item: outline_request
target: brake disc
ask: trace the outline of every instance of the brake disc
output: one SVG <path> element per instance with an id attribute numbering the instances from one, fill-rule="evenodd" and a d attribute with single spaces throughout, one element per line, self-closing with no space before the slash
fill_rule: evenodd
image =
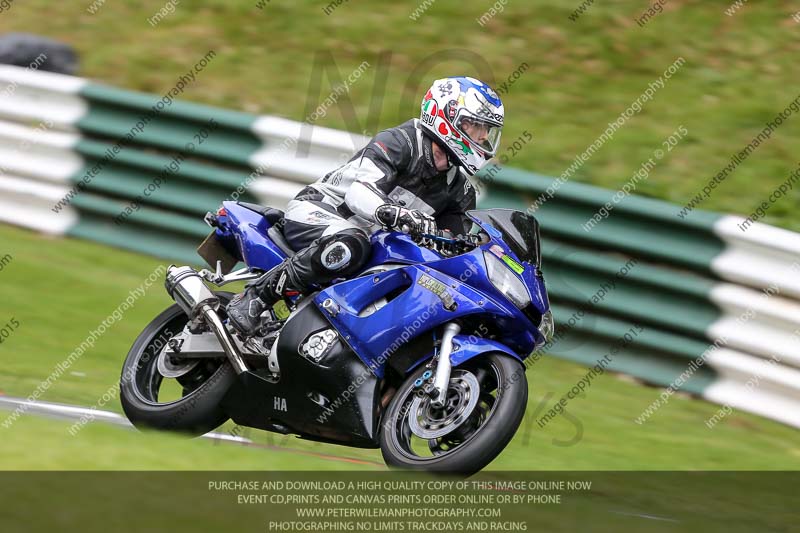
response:
<path id="1" fill-rule="evenodd" d="M 438 410 L 432 407 L 430 397 L 415 397 L 409 409 L 409 426 L 414 435 L 427 440 L 439 438 L 448 434 L 460 427 L 469 417 L 473 412 L 478 402 L 480 394 L 480 386 L 477 378 L 470 372 L 463 370 L 455 370 L 451 376 L 444 407 Z"/>
<path id="2" fill-rule="evenodd" d="M 162 376 L 166 378 L 178 378 L 188 373 L 198 365 L 200 361 L 199 359 L 187 359 L 185 363 L 175 364 L 167 354 L 166 349 L 166 345 L 159 353 L 157 361 L 157 369 Z"/>

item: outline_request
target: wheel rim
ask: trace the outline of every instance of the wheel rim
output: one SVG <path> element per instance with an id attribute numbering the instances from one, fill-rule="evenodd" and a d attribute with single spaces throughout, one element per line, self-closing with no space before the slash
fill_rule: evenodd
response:
<path id="1" fill-rule="evenodd" d="M 409 427 L 413 435 L 426 440 L 435 440 L 456 430 L 465 422 L 472 413 L 478 401 L 480 393 L 480 384 L 473 373 L 460 369 L 452 371 L 450 383 L 446 396 L 445 405 L 441 408 L 435 408 L 430 397 L 416 396 L 409 407 L 408 419 Z"/>
<path id="2" fill-rule="evenodd" d="M 159 371 L 159 361 L 163 361 L 164 353 L 169 339 L 181 332 L 188 322 L 188 317 L 182 313 L 170 320 L 150 336 L 144 348 L 140 351 L 137 359 L 134 363 L 135 372 L 129 377 L 123 375 L 123 379 L 128 379 L 134 394 L 145 404 L 162 407 L 176 404 L 198 393 L 199 389 L 217 373 L 224 370 L 225 359 L 198 359 L 185 364 L 190 367 L 186 372 L 175 372 L 176 378 L 166 377 Z M 173 363 L 169 363 L 166 367 L 175 369 Z"/>
<path id="3" fill-rule="evenodd" d="M 431 406 L 431 399 L 418 397 L 412 384 L 397 393 L 402 395 L 399 406 L 386 429 L 390 431 L 389 437 L 394 443 L 397 450 L 408 459 L 415 462 L 438 460 L 466 445 L 484 428 L 494 413 L 502 398 L 502 390 L 498 385 L 501 381 L 501 373 L 489 358 L 480 358 L 453 370 L 444 408 L 437 410 Z"/>

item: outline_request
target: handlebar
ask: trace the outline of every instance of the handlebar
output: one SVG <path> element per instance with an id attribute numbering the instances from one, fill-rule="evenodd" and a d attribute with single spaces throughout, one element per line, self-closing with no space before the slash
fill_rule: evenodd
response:
<path id="1" fill-rule="evenodd" d="M 464 249 L 471 250 L 480 245 L 483 240 L 480 236 L 475 234 L 459 235 L 453 235 L 449 232 L 439 230 L 433 234 L 418 234 L 415 236 L 424 242 L 429 242 L 442 248 L 450 248 L 456 250 Z"/>
<path id="2" fill-rule="evenodd" d="M 453 244 L 459 241 L 460 236 L 454 236 L 448 232 L 443 231 L 439 230 L 432 234 L 420 234 L 418 235 L 420 238 L 427 239 L 439 242 L 447 243 L 451 243 Z"/>

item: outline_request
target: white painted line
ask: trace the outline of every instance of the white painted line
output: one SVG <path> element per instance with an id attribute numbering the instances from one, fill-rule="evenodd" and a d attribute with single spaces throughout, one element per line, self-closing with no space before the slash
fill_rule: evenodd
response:
<path id="1" fill-rule="evenodd" d="M 20 86 L 27 86 L 61 94 L 75 94 L 79 93 L 81 89 L 89 83 L 87 79 L 62 74 L 54 73 L 23 67 L 7 65 L 0 65 L 0 83 L 14 83 Z"/>
<path id="2" fill-rule="evenodd" d="M 261 204 L 266 205 L 280 209 L 284 209 L 289 200 L 293 199 L 305 185 L 271 177 L 263 177 L 253 182 L 249 187 L 249 191 L 258 199 Z"/>
<path id="3" fill-rule="evenodd" d="M 714 233 L 727 242 L 733 244 L 749 244 L 753 246 L 782 252 L 796 258 L 800 256 L 800 234 L 784 229 L 757 222 L 747 224 L 746 219 L 738 216 L 730 215 L 721 218 L 714 225 Z"/>
<path id="4" fill-rule="evenodd" d="M 352 154 L 344 154 L 338 160 L 332 156 L 321 156 L 313 153 L 313 151 L 306 156 L 298 156 L 293 149 L 284 151 L 277 147 L 270 147 L 259 150 L 249 158 L 250 165 L 254 168 L 265 168 L 266 174 L 300 183 L 311 183 L 321 178 L 348 160 Z"/>
<path id="5" fill-rule="evenodd" d="M 0 176 L 0 221 L 36 230 L 45 233 L 62 235 L 76 224 L 78 220 L 78 212 L 73 207 L 69 206 L 56 213 L 51 209 L 69 191 L 68 187 L 49 184 L 13 176 Z"/>
<path id="6" fill-rule="evenodd" d="M 718 379 L 711 383 L 702 393 L 702 397 L 717 404 L 725 405 L 783 423 L 796 428 L 800 428 L 800 370 L 747 354 L 722 348 L 708 354 L 706 358 L 707 364 L 719 374 Z"/>
<path id="7" fill-rule="evenodd" d="M 26 406 L 26 414 L 30 413 L 73 420 L 78 420 L 85 415 L 90 415 L 101 421 L 129 429 L 134 429 L 133 425 L 124 417 L 116 413 L 91 409 L 63 404 L 37 401 L 31 402 L 24 399 L 4 396 L 0 396 L 0 409 L 14 410 L 20 406 Z M 375 466 L 385 469 L 385 465 L 374 461 L 314 452 L 279 446 L 260 444 L 249 439 L 224 433 L 211 432 L 200 437 L 217 441 L 229 442 L 249 446 L 315 457 L 340 462 Z"/>
<path id="8" fill-rule="evenodd" d="M 135 427 L 123 416 L 113 412 L 86 408 L 63 404 L 37 401 L 30 401 L 19 398 L 0 396 L 0 408 L 14 411 L 19 407 L 25 406 L 25 414 L 35 414 L 70 420 L 79 420 L 85 416 L 95 417 L 89 423 L 99 421 L 131 429 Z M 223 433 L 211 432 L 202 436 L 202 438 L 246 444 L 253 444 L 252 440 Z"/>
<path id="9" fill-rule="evenodd" d="M 44 123 L 51 122 L 55 128 L 67 131 L 75 131 L 75 125 L 88 111 L 89 105 L 82 97 L 70 94 L 61 94 L 50 90 L 21 85 L 17 86 L 0 81 L 0 112 L 0 116 L 22 123 Z"/>
<path id="10" fill-rule="evenodd" d="M 610 511 L 613 513 L 626 516 L 636 517 L 654 520 L 671 522 L 680 523 L 679 520 L 651 515 L 634 513 L 630 513 L 621 511 Z"/>
<path id="11" fill-rule="evenodd" d="M 62 132 L 49 130 L 45 124 L 32 127 L 9 122 L 0 122 L 0 138 L 4 142 L 29 143 L 35 146 L 44 146 L 50 148 L 60 148 L 66 150 L 70 150 L 77 144 L 81 137 L 79 134 L 70 132 Z"/>
<path id="12" fill-rule="evenodd" d="M 306 144 L 312 144 L 318 148 L 326 148 L 341 152 L 353 153 L 365 146 L 369 138 L 362 135 L 311 124 L 299 122 L 275 116 L 261 116 L 256 120 L 251 129 L 257 135 L 269 143 L 279 143 L 287 138 Z"/>
<path id="13" fill-rule="evenodd" d="M 708 352 L 705 363 L 718 372 L 720 378 L 738 383 L 741 387 L 742 395 L 746 401 L 749 392 L 745 389 L 745 385 L 748 381 L 752 382 L 752 390 L 768 391 L 782 397 L 788 401 L 793 401 L 799 403 L 795 409 L 798 417 L 800 417 L 800 370 L 781 364 L 781 361 L 761 358 L 753 355 L 724 348 Z"/>
<path id="14" fill-rule="evenodd" d="M 45 125 L 30 127 L 0 121 L 0 159 L 4 173 L 16 174 L 30 178 L 35 182 L 42 181 L 60 183 L 68 183 L 70 177 L 76 174 L 85 164 L 84 159 L 72 149 L 80 139 L 78 134 L 48 130 Z"/>
<path id="15" fill-rule="evenodd" d="M 762 289 L 774 284 L 779 287 L 784 295 L 800 299 L 800 234 L 756 222 L 743 231 L 737 226 L 745 219 L 733 216 L 727 216 L 720 219 L 712 229 L 728 246 L 726 250 L 712 260 L 711 269 L 723 279 Z"/>
<path id="16" fill-rule="evenodd" d="M 722 309 L 723 315 L 707 328 L 706 335 L 711 339 L 726 338 L 728 347 L 733 349 L 767 358 L 777 357 L 782 363 L 800 368 L 800 341 L 796 332 L 800 332 L 800 302 L 781 297 L 780 293 L 772 289 L 769 293 L 727 283 L 715 285 L 709 295 L 710 301 Z"/>

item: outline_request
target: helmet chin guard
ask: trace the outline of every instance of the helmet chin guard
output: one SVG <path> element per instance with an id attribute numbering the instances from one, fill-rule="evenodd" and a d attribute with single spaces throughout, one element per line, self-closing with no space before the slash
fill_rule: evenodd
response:
<path id="1" fill-rule="evenodd" d="M 497 94 L 485 83 L 470 77 L 452 77 L 435 81 L 422 100 L 420 121 L 423 128 L 440 147 L 444 148 L 450 162 L 456 164 L 469 176 L 474 175 L 499 149 L 500 136 L 504 121 L 504 108 Z"/>

